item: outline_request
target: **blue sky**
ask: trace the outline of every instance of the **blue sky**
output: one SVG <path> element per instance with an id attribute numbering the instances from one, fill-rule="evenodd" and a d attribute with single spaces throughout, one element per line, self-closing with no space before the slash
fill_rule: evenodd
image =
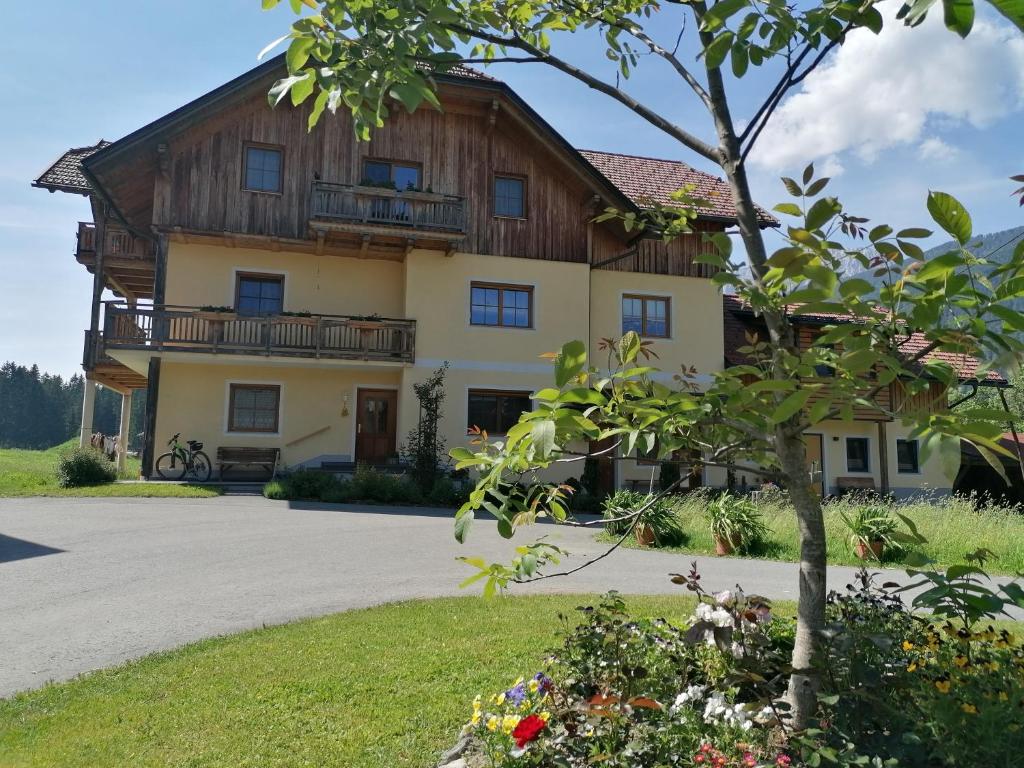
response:
<path id="1" fill-rule="evenodd" d="M 5 276 L 6 299 L 0 307 L 0 361 L 12 360 L 66 375 L 78 371 L 92 279 L 73 259 L 76 221 L 90 218 L 85 198 L 33 189 L 28 184 L 66 148 L 118 138 L 252 67 L 263 44 L 285 32 L 291 18 L 287 7 L 261 13 L 258 0 L 176 0 L 172 3 L 54 0 L 46 4 L 12 3 L 2 11 L 5 33 L 0 44 L 0 87 L 6 106 L 0 128 L 0 274 Z M 779 110 L 776 127 L 766 132 L 753 159 L 752 178 L 758 201 L 769 206 L 786 198 L 777 177 L 798 174 L 809 159 L 835 178 L 829 190 L 841 198 L 849 211 L 898 226 L 926 224 L 924 202 L 928 188 L 951 191 L 970 208 L 979 234 L 1024 224 L 1024 216 L 1010 197 L 1010 175 L 1024 171 L 1024 38 L 984 11 L 974 33 L 965 43 L 943 29 L 937 16 L 915 31 L 891 25 L 878 38 L 862 31 Z M 680 159 L 706 170 L 715 170 L 624 109 L 562 75 L 530 64 L 492 67 L 490 73 L 507 81 L 576 146 Z M 708 140 L 712 129 L 700 107 L 667 69 L 646 58 L 627 89 Z M 769 81 L 756 71 L 741 83 L 730 83 L 737 120 L 751 113 Z M 590 39 L 567 39 L 560 51 L 612 79 L 615 72 Z M 668 18 L 657 27 L 672 37 Z"/>

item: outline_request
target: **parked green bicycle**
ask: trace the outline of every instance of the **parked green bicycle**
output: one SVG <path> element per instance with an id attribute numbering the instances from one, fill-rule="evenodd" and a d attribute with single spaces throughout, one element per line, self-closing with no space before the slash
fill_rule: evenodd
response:
<path id="1" fill-rule="evenodd" d="M 172 450 L 159 456 L 156 462 L 156 471 L 160 478 L 167 480 L 183 480 L 186 476 L 191 480 L 198 482 L 204 482 L 209 479 L 211 472 L 211 464 L 207 455 L 201 450 L 204 443 L 192 440 L 187 441 L 187 447 L 183 447 L 179 441 L 180 433 L 176 433 L 168 442 Z"/>

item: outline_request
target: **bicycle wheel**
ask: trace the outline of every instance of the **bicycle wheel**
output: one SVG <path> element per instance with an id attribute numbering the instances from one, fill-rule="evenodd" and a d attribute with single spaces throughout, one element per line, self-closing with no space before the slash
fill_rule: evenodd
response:
<path id="1" fill-rule="evenodd" d="M 192 456 L 192 463 L 189 472 L 190 478 L 198 482 L 204 482 L 209 479 L 211 472 L 211 467 L 209 458 L 203 451 L 196 451 Z"/>
<path id="2" fill-rule="evenodd" d="M 168 452 L 159 456 L 156 462 L 156 471 L 160 478 L 167 480 L 180 480 L 184 475 L 186 471 L 186 466 L 179 456 L 172 452 Z"/>

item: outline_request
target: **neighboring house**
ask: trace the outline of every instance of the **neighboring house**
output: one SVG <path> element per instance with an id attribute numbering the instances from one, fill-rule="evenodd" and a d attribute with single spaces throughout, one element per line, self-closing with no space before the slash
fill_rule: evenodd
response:
<path id="1" fill-rule="evenodd" d="M 926 392 L 911 396 L 897 380 L 880 391 L 871 401 L 879 408 L 855 407 L 853 421 L 828 420 L 812 427 L 806 435 L 808 460 L 819 481 L 817 485 L 819 493 L 833 494 L 848 490 L 869 488 L 903 497 L 928 489 L 943 493 L 952 491 L 965 475 L 947 476 L 937 455 L 922 463 L 918 440 L 909 438 L 911 428 L 901 423 L 900 415 L 911 412 L 940 413 L 948 410 L 949 394 L 945 385 L 938 381 L 931 382 Z M 768 338 L 765 325 L 750 308 L 735 296 L 725 295 L 722 300 L 726 366 L 752 363 L 739 349 L 750 346 L 751 337 Z M 935 352 L 925 359 L 946 361 L 955 370 L 961 383 L 985 386 L 1007 386 L 1006 380 L 991 370 L 979 381 L 977 360 L 967 355 Z M 824 326 L 853 321 L 852 318 L 831 314 L 801 314 L 791 316 L 801 347 L 812 344 Z M 910 358 L 928 344 L 922 334 L 916 332 L 898 346 Z M 818 380 L 826 383 L 833 373 L 826 369 L 817 371 Z M 757 483 L 752 475 L 749 482 Z"/>
<path id="2" fill-rule="evenodd" d="M 173 433 L 203 441 L 212 457 L 218 447 L 277 447 L 287 467 L 393 462 L 419 415 L 412 385 L 449 361 L 442 433 L 449 446 L 462 443 L 471 424 L 500 435 L 530 404 L 529 393 L 551 382 L 550 364 L 538 357 L 574 338 L 596 343 L 632 329 L 657 342 L 660 366 L 671 372 L 686 363 L 708 377 L 724 364 L 720 298 L 709 267 L 694 260 L 706 247 L 701 232 L 722 230 L 734 220 L 727 184 L 678 162 L 574 149 L 506 85 L 467 68 L 436 75 L 443 112 L 425 108 L 408 115 L 398 107 L 370 143 L 357 142 L 344 109 L 307 133 L 308 106 L 268 108 L 266 92 L 284 69 L 280 56 L 116 142 L 70 150 L 34 183 L 42 188 L 86 195 L 94 221 L 79 223 L 76 258 L 96 276 L 83 362 L 88 380 L 125 393 L 148 389 L 144 475 Z M 689 183 L 706 199 L 692 233 L 670 244 L 637 237 L 615 222 L 593 223 L 594 215 L 608 207 L 634 211 Z M 604 477 L 608 486 L 649 477 L 651 467 L 626 461 Z M 94 387 L 88 386 L 83 414 L 83 436 L 90 430 Z M 101 303 L 105 288 L 119 299 Z"/>

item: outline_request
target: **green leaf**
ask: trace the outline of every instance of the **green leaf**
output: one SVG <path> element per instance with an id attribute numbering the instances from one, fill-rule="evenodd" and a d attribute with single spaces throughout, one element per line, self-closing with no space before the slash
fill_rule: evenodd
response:
<path id="1" fill-rule="evenodd" d="M 989 0 L 990 4 L 1001 14 L 1010 21 L 1022 31 L 1024 31 L 1024 0 Z"/>
<path id="2" fill-rule="evenodd" d="M 738 44 L 731 49 L 731 62 L 733 74 L 737 78 L 742 78 L 748 70 L 749 62 L 749 58 L 746 46 Z"/>
<path id="3" fill-rule="evenodd" d="M 965 245 L 970 240 L 972 232 L 972 224 L 970 216 L 962 204 L 955 198 L 947 193 L 930 191 L 928 196 L 927 205 L 928 210 L 934 221 L 960 244 Z"/>
<path id="4" fill-rule="evenodd" d="M 799 217 L 803 215 L 801 208 L 794 203 L 780 203 L 774 207 L 774 211 L 784 214 Z"/>
<path id="5" fill-rule="evenodd" d="M 804 389 L 794 392 L 785 398 L 772 414 L 770 418 L 771 422 L 777 424 L 793 416 L 802 408 L 813 393 L 808 389 Z"/>
<path id="6" fill-rule="evenodd" d="M 534 445 L 540 458 L 544 458 L 550 455 L 554 448 L 555 430 L 555 422 L 549 419 L 534 421 L 531 428 L 531 437 Z"/>
<path id="7" fill-rule="evenodd" d="M 916 273 L 915 280 L 922 282 L 937 278 L 944 278 L 954 271 L 957 267 L 962 266 L 965 262 L 963 255 L 957 251 L 953 251 L 936 257 L 925 262 L 923 267 Z"/>
<path id="8" fill-rule="evenodd" d="M 824 177 L 815 181 L 808 186 L 805 191 L 805 196 L 812 197 L 820 193 L 830 181 L 830 177 Z"/>
<path id="9" fill-rule="evenodd" d="M 309 74 L 302 79 L 296 81 L 292 86 L 290 92 L 291 102 L 293 106 L 297 106 L 304 102 L 312 93 L 314 89 L 315 80 L 312 74 Z"/>
<path id="10" fill-rule="evenodd" d="M 641 340 L 638 334 L 634 331 L 630 331 L 621 338 L 618 345 L 618 351 L 623 363 L 629 363 L 635 360 L 641 346 Z M 722 275 L 727 273 L 718 273 Z"/>
<path id="11" fill-rule="evenodd" d="M 309 58 L 312 49 L 315 43 L 315 39 L 311 37 L 298 37 L 293 40 L 286 53 L 285 58 L 288 69 L 290 73 L 296 73 L 304 67 Z"/>
<path id="12" fill-rule="evenodd" d="M 405 108 L 407 112 L 412 113 L 417 109 L 424 99 L 424 88 L 411 83 L 397 83 L 391 87 L 390 94 L 401 102 Z"/>
<path id="13" fill-rule="evenodd" d="M 307 129 L 310 133 L 318 122 L 328 102 L 329 94 L 327 90 L 321 90 L 318 94 L 315 100 L 307 122 Z"/>
<path id="14" fill-rule="evenodd" d="M 731 48 L 735 37 L 734 33 L 730 31 L 725 31 L 713 39 L 711 43 L 705 48 L 705 64 L 708 69 L 718 68 L 723 63 Z"/>
<path id="15" fill-rule="evenodd" d="M 803 171 L 802 180 L 803 184 L 807 184 L 813 179 L 814 173 L 814 167 L 813 162 L 807 165 Z"/>
<path id="16" fill-rule="evenodd" d="M 787 177 L 782 177 L 782 183 L 790 194 L 796 197 L 803 197 L 803 190 L 797 182 L 791 178 Z"/>
<path id="17" fill-rule="evenodd" d="M 467 536 L 472 523 L 474 519 L 474 512 L 471 510 L 460 510 L 459 514 L 456 516 L 454 534 L 456 539 L 460 544 L 465 542 Z"/>
<path id="18" fill-rule="evenodd" d="M 948 29 L 955 32 L 963 38 L 967 37 L 973 26 L 975 12 L 973 0 L 943 0 L 944 20 Z"/>
<path id="19" fill-rule="evenodd" d="M 854 278 L 842 282 L 839 286 L 839 293 L 845 299 L 855 296 L 859 296 L 871 293 L 874 289 L 873 284 L 866 280 L 861 278 Z"/>
<path id="20" fill-rule="evenodd" d="M 728 19 L 749 5 L 749 0 L 720 0 L 707 10 L 702 19 L 701 23 L 703 31 L 714 31 L 723 26 Z"/>
<path id="21" fill-rule="evenodd" d="M 805 225 L 808 230 L 818 230 L 826 224 L 841 210 L 841 206 L 836 198 L 832 197 L 818 199 L 811 207 L 806 216 Z"/>
<path id="22" fill-rule="evenodd" d="M 915 239 L 928 238 L 933 234 L 931 230 L 920 228 L 908 228 L 898 231 L 896 235 L 898 239 Z"/>
<path id="23" fill-rule="evenodd" d="M 582 371 L 586 363 L 586 349 L 583 341 L 576 340 L 565 343 L 555 361 L 555 382 L 558 387 L 562 387 Z"/>

